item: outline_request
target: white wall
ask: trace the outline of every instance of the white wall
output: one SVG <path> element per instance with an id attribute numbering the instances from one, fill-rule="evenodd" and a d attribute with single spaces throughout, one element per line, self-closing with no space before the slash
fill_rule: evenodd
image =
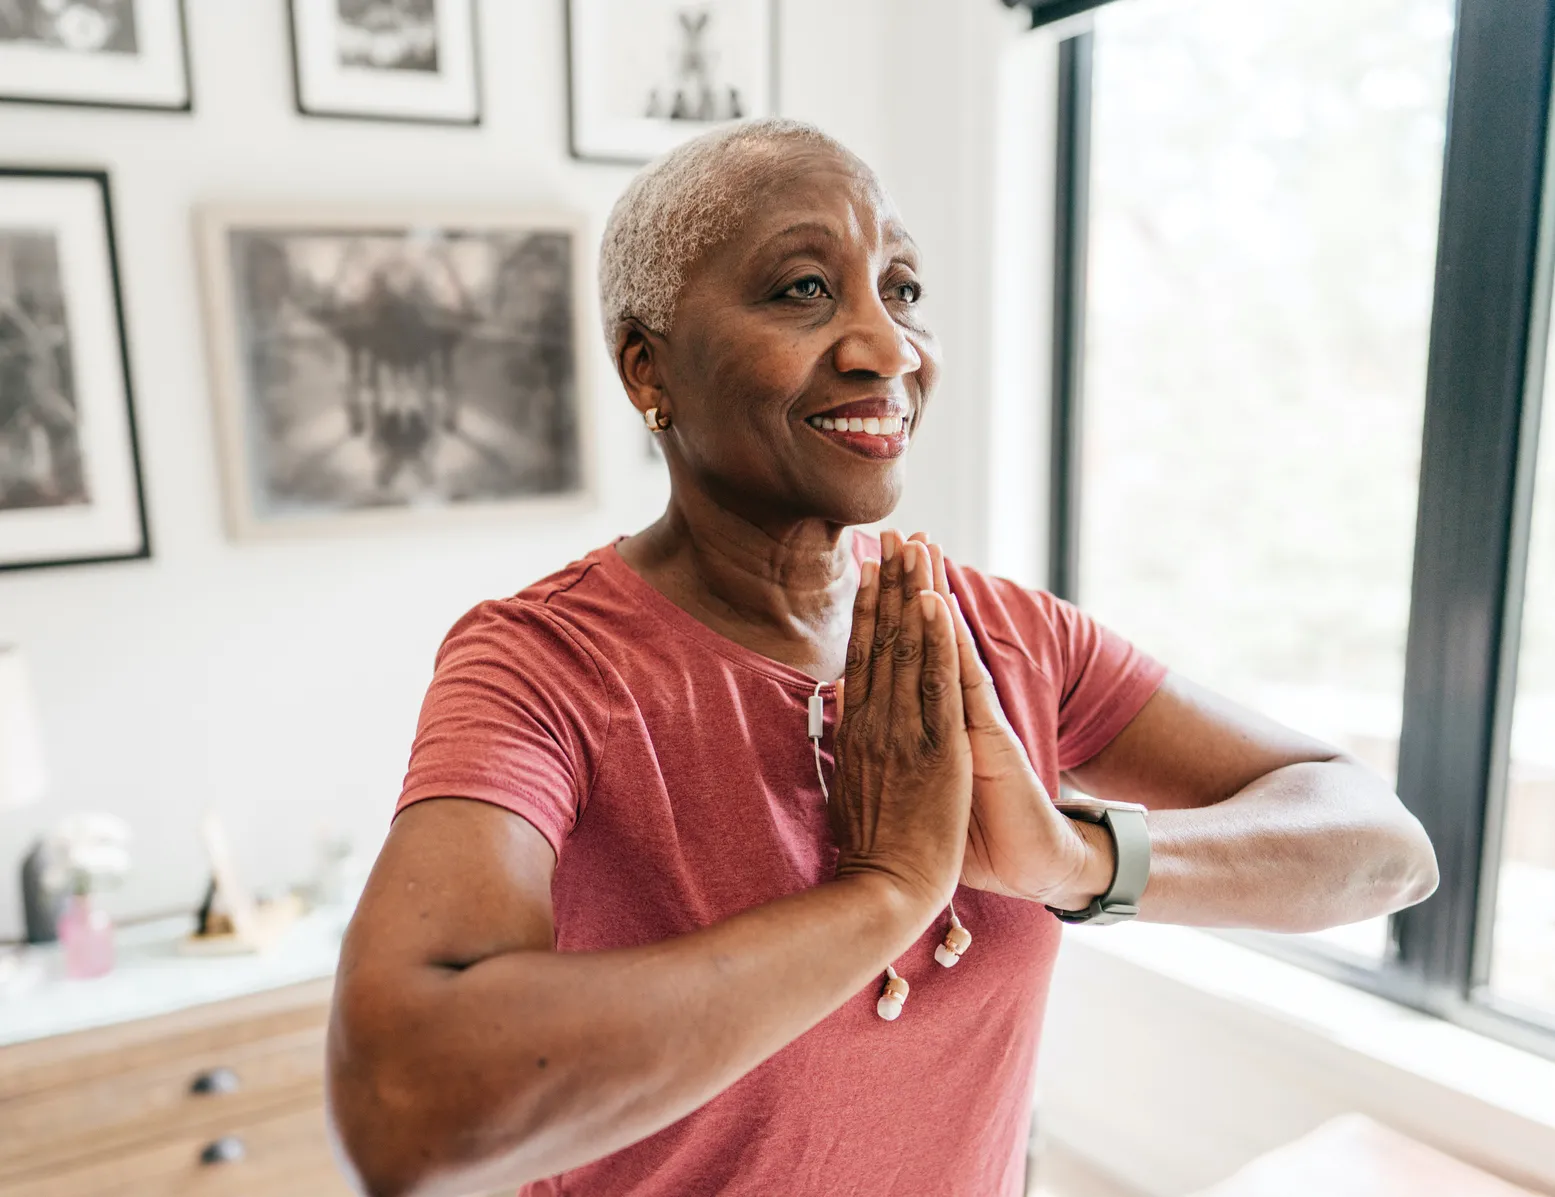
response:
<path id="1" fill-rule="evenodd" d="M 558 0 L 486 0 L 480 7 L 486 119 L 477 130 L 300 118 L 293 109 L 284 5 L 277 0 L 188 4 L 196 111 L 190 116 L 0 104 L 0 164 L 104 167 L 111 173 L 134 389 L 155 555 L 149 562 L 0 574 L 0 639 L 22 644 L 33 668 L 52 775 L 51 800 L 35 810 L 0 815 L 0 939 L 20 932 L 14 865 L 34 836 L 67 810 L 111 810 L 128 818 L 137 835 L 135 875 L 109 902 L 121 917 L 193 905 L 204 877 L 195 821 L 206 806 L 222 812 L 248 879 L 276 889 L 306 876 L 319 821 L 348 829 L 367 850 L 377 847 L 397 790 L 434 646 L 453 619 L 478 598 L 508 593 L 613 536 L 640 527 L 664 500 L 661 473 L 644 459 L 637 427 L 602 351 L 595 351 L 587 400 L 595 402 L 599 505 L 585 516 L 527 518 L 412 537 L 363 536 L 257 546 L 230 544 L 223 531 L 190 211 L 199 202 L 350 203 L 411 202 L 579 208 L 596 232 L 630 170 L 575 162 L 566 155 L 562 7 Z M 783 0 L 781 93 L 784 113 L 817 121 L 878 165 L 924 248 L 948 362 L 938 411 L 926 426 L 901 522 L 928 528 L 962 558 L 977 562 L 986 550 L 991 237 L 994 81 L 988 65 L 1020 24 L 991 0 Z"/>

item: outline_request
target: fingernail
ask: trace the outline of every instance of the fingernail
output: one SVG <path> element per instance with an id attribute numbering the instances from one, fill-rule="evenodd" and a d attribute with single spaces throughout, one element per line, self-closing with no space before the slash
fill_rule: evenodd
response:
<path id="1" fill-rule="evenodd" d="M 923 607 L 923 617 L 926 622 L 932 622 L 937 618 L 938 610 L 938 604 L 935 600 L 934 592 L 924 591 L 921 596 Z"/>
<path id="2" fill-rule="evenodd" d="M 916 554 L 919 547 L 915 541 L 909 540 L 902 545 L 902 568 L 909 571 L 913 568 L 916 561 Z"/>
<path id="3" fill-rule="evenodd" d="M 873 585 L 878 574 L 879 564 L 877 560 L 870 558 L 862 562 L 860 577 L 860 586 L 866 586 Z"/>
<path id="4" fill-rule="evenodd" d="M 880 540 L 882 561 L 892 561 L 895 553 L 897 533 L 888 530 L 882 533 Z"/>

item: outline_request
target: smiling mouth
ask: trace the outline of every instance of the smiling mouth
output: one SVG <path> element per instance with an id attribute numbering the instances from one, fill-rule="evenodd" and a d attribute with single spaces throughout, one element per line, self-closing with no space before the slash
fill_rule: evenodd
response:
<path id="1" fill-rule="evenodd" d="M 845 406 L 834 411 L 807 417 L 805 424 L 835 445 L 853 453 L 877 460 L 895 459 L 905 453 L 911 438 L 911 417 L 897 413 L 887 414 L 851 414 Z"/>

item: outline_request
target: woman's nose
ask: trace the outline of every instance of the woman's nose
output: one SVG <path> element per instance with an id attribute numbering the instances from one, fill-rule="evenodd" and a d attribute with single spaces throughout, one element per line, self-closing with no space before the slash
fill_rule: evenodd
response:
<path id="1" fill-rule="evenodd" d="M 913 373 L 922 366 L 922 358 L 902 327 L 892 316 L 878 295 L 857 305 L 850 314 L 834 350 L 834 364 L 839 373 L 868 373 L 879 377 L 894 378 Z"/>

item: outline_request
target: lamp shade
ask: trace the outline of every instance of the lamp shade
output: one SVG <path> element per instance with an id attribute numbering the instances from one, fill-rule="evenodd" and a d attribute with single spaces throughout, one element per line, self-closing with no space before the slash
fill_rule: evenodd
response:
<path id="1" fill-rule="evenodd" d="M 0 645 L 0 809 L 24 807 L 39 801 L 43 796 L 47 782 L 41 739 L 25 662 L 21 651 L 14 646 Z"/>

